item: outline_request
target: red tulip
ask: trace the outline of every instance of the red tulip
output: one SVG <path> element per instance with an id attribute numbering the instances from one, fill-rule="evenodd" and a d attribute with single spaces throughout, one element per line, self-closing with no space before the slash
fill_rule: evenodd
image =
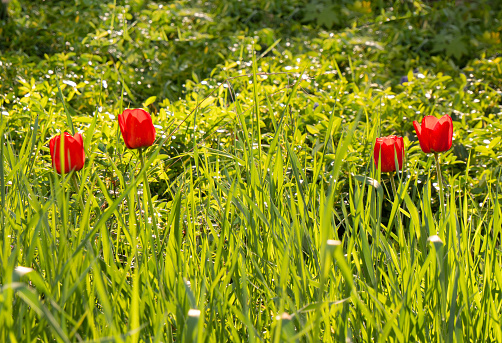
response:
<path id="1" fill-rule="evenodd" d="M 381 172 L 391 172 L 396 171 L 395 155 L 397 155 L 397 159 L 399 170 L 403 169 L 402 168 L 404 156 L 405 155 L 403 138 L 393 135 L 390 136 L 377 138 L 375 143 L 374 150 L 374 157 L 375 165 L 378 169 L 378 163 L 380 159 L 381 165 Z"/>
<path id="2" fill-rule="evenodd" d="M 118 116 L 119 126 L 126 146 L 130 149 L 136 149 L 151 146 L 155 140 L 156 132 L 152 122 L 152 119 L 149 113 L 141 109 L 127 109 L 123 113 Z"/>
<path id="3" fill-rule="evenodd" d="M 426 153 L 431 153 L 429 152 L 437 153 L 446 151 L 450 149 L 452 144 L 453 128 L 452 118 L 448 115 L 444 115 L 440 120 L 433 116 L 426 116 L 423 118 L 421 126 L 417 121 L 412 122 L 418 137 L 421 148 Z"/>
<path id="4" fill-rule="evenodd" d="M 58 173 L 61 173 L 61 157 L 60 152 L 61 142 L 61 138 L 63 135 L 64 153 L 64 173 L 68 173 L 71 171 L 77 171 L 83 168 L 85 160 L 85 156 L 83 138 L 81 134 L 77 133 L 73 136 L 66 132 L 64 134 L 53 137 L 50 141 L 50 151 L 52 160 L 52 164 L 56 169 Z"/>

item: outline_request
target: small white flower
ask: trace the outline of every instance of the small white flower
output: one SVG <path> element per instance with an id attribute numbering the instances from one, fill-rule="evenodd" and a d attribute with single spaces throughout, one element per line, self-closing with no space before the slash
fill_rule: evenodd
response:
<path id="1" fill-rule="evenodd" d="M 77 85 L 75 82 L 67 80 L 63 80 L 63 83 L 72 87 L 76 87 Z"/>

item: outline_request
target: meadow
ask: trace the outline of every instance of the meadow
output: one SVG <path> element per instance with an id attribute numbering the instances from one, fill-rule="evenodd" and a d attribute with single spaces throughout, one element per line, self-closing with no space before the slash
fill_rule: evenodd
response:
<path id="1" fill-rule="evenodd" d="M 0 342 L 320 342 L 502 342 L 502 42 L 502 3 L 495 0 L 453 1 L 254 0 L 168 1 L 126 0 L 11 1 L 0 27 Z M 423 152 L 413 124 L 426 116 L 452 117 L 452 147 L 438 155 Z M 127 108 L 149 111 L 156 132 L 155 141 L 146 148 L 129 149 L 117 119 Z M 82 135 L 86 162 L 80 170 L 60 173 L 53 166 L 50 141 L 64 132 Z M 405 158 L 399 172 L 382 172 L 373 159 L 376 138 L 391 135 L 403 136 Z"/>

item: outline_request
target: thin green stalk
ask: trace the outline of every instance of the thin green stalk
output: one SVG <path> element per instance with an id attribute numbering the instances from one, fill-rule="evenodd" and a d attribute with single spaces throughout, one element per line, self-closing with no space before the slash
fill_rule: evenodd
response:
<path id="1" fill-rule="evenodd" d="M 395 199 L 398 199 L 397 189 L 395 183 L 394 176 L 394 172 L 390 173 L 389 172 L 389 176 L 393 193 Z M 398 222 L 398 228 L 400 237 L 399 237 L 404 243 L 404 236 L 402 237 L 401 238 L 402 234 L 401 215 L 399 207 L 398 210 L 397 214 Z"/>
<path id="2" fill-rule="evenodd" d="M 397 192 L 395 183 L 394 178 L 394 173 L 389 173 L 389 177 L 391 184 L 392 189 L 394 197 L 397 197 Z"/>
<path id="3" fill-rule="evenodd" d="M 139 154 L 141 166 L 141 169 L 143 177 L 143 183 L 144 191 L 146 191 L 148 206 L 148 210 L 152 220 L 153 229 L 155 234 L 155 238 L 156 244 L 152 247 L 155 252 L 155 256 L 157 256 L 156 249 L 155 247 L 160 247 L 160 240 L 157 223 L 153 206 L 153 202 L 152 202 L 150 190 L 148 182 L 148 178 L 146 170 L 144 170 L 145 164 L 145 158 L 143 154 L 143 148 L 139 148 Z M 145 221 L 145 226 L 148 224 L 147 215 Z M 151 237 L 148 238 L 151 239 Z"/>
<path id="4" fill-rule="evenodd" d="M 440 164 L 439 155 L 438 153 L 434 153 L 434 155 L 436 163 L 436 167 L 438 182 L 439 188 L 440 208 L 441 218 L 444 224 L 445 218 L 444 201 L 443 186 L 441 169 Z"/>
<path id="5" fill-rule="evenodd" d="M 71 179 L 72 186 L 74 187 L 76 193 L 77 201 L 78 201 L 82 211 L 84 211 L 85 207 L 82 199 L 79 194 L 79 190 L 78 179 L 76 173 L 77 172 L 72 172 Z"/>

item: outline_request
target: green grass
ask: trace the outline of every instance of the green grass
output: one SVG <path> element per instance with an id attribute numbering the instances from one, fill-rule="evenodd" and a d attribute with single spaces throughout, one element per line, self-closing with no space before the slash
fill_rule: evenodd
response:
<path id="1" fill-rule="evenodd" d="M 10 21 L 1 25 L 0 86 L 0 342 L 58 341 L 69 342 L 264 341 L 356 341 L 427 342 L 502 341 L 502 183 L 501 57 L 497 57 L 496 35 L 483 36 L 485 31 L 500 33 L 502 10 L 496 3 L 474 2 L 474 9 L 418 1 L 413 9 L 396 2 L 375 2 L 367 14 L 355 2 L 345 1 L 347 27 L 314 19 L 306 1 L 272 1 L 266 11 L 251 1 L 235 2 L 212 1 L 208 7 L 198 2 L 87 1 L 47 3 L 13 1 L 9 6 Z M 411 122 L 427 115 L 451 114 L 454 122 L 453 149 L 441 155 L 445 191 L 443 216 L 441 210 L 434 157 L 421 151 Z M 73 127 L 84 135 L 87 162 L 73 183 L 71 175 L 59 175 L 50 167 L 49 138 Z M 125 148 L 116 117 L 126 107 L 143 107 L 152 113 L 158 140 L 145 153 L 144 168 L 138 152 Z M 391 134 L 403 135 L 406 148 L 405 171 L 396 175 L 379 174 L 373 163 L 374 138 Z M 451 31 L 473 43 L 473 49 L 442 49 L 430 45 L 436 34 L 450 37 Z M 408 75 L 409 83 L 398 85 L 402 75 Z M 320 9 L 323 1 L 310 1 Z"/>

